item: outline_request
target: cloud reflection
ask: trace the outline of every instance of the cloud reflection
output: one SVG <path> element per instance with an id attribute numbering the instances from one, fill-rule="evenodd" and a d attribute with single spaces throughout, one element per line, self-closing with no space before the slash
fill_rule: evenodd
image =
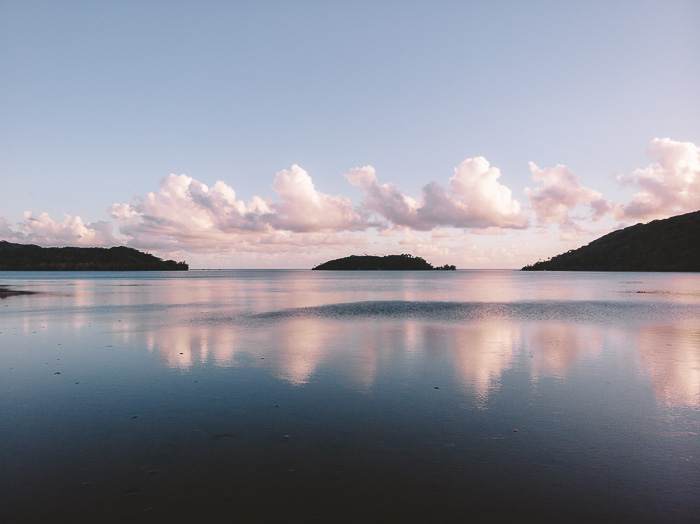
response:
<path id="1" fill-rule="evenodd" d="M 559 322 L 554 323 L 539 323 L 526 325 L 523 332 L 522 347 L 525 352 L 532 357 L 532 373 L 535 378 L 554 375 L 563 376 L 578 361 L 583 358 L 593 359 L 601 351 L 603 339 L 600 327 L 594 325 Z"/>
<path id="2" fill-rule="evenodd" d="M 461 325 L 451 332 L 451 336 L 448 340 L 455 368 L 464 384 L 469 386 L 482 397 L 486 397 L 490 389 L 498 382 L 503 371 L 507 368 L 514 358 L 521 336 L 521 329 L 518 324 L 502 321 L 487 321 L 483 322 Z"/>
<path id="3" fill-rule="evenodd" d="M 532 383 L 549 376 L 566 377 L 578 363 L 599 359 L 605 346 L 629 346 L 629 332 L 619 338 L 620 329 L 608 330 L 602 325 L 570 322 L 516 322 L 503 318 L 491 318 L 461 322 L 428 322 L 411 319 L 384 321 L 360 320 L 351 322 L 301 316 L 279 321 L 238 325 L 231 322 L 208 324 L 182 324 L 146 333 L 146 348 L 162 356 L 166 367 L 189 368 L 197 364 L 212 363 L 217 366 L 263 366 L 275 377 L 297 386 L 311 382 L 317 373 L 330 373 L 340 382 L 351 388 L 365 390 L 402 373 L 424 376 L 427 369 L 453 369 L 453 379 L 484 400 L 499 389 L 504 372 L 515 367 L 530 374 Z M 696 324 L 633 328 L 642 362 L 650 377 L 658 399 L 671 405 L 700 406 L 700 330 Z"/>
<path id="4" fill-rule="evenodd" d="M 670 405 L 689 406 L 700 407 L 700 325 L 696 322 L 672 325 L 656 326 L 646 326 L 637 333 L 637 344 L 642 361 L 651 380 L 656 398 Z"/>
<path id="5" fill-rule="evenodd" d="M 237 344 L 237 337 L 235 327 L 227 325 L 217 326 L 216 330 L 208 326 L 188 325 L 177 325 L 159 331 L 148 332 L 146 336 L 146 346 L 150 352 L 156 352 L 165 358 L 165 364 L 170 367 L 183 368 L 190 368 L 196 363 L 201 363 L 211 361 L 218 365 L 227 365 L 232 363 L 235 355 Z"/>

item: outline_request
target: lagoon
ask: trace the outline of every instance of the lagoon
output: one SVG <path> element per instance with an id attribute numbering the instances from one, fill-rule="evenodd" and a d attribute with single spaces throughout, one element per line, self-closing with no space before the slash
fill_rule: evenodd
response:
<path id="1" fill-rule="evenodd" d="M 694 522 L 700 513 L 700 273 L 526 273 L 514 271 L 395 272 L 231 271 L 71 273 L 0 272 L 0 285 L 34 293 L 0 298 L 0 506 L 10 522 L 98 522 L 301 518 L 338 521 L 422 520 Z"/>

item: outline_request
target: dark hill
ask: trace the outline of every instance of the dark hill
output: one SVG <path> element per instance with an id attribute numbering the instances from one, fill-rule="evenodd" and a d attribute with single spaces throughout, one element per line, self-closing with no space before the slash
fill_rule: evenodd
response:
<path id="1" fill-rule="evenodd" d="M 18 244 L 0 241 L 0 271 L 137 271 L 160 270 L 187 270 L 188 266 L 185 262 L 165 261 L 150 254 L 141 252 L 135 249 L 122 246 L 109 248 L 51 247 L 46 248 L 29 244 Z"/>
<path id="2" fill-rule="evenodd" d="M 522 268 L 526 271 L 546 270 L 551 271 L 667 271 L 696 272 L 700 271 L 700 210 L 662 220 L 656 220 L 646 224 L 639 224 L 610 233 L 592 242 L 586 246 Z"/>
<path id="3" fill-rule="evenodd" d="M 375 256 L 368 255 L 360 256 L 351 256 L 339 259 L 329 261 L 312 268 L 314 270 L 455 270 L 455 265 L 447 265 L 439 267 L 434 267 L 429 263 L 420 257 L 414 257 L 408 254 L 401 255 Z"/>

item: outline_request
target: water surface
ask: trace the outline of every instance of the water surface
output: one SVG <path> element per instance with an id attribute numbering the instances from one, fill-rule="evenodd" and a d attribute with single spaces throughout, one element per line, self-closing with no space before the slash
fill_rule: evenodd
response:
<path id="1" fill-rule="evenodd" d="M 0 285 L 37 293 L 0 299 L 0 506 L 12 522 L 171 521 L 178 518 L 255 519 L 302 517 L 328 520 L 437 519 L 693 522 L 700 512 L 700 275 L 647 273 L 524 273 L 507 271 L 405 272 L 193 271 L 181 273 L 0 273 Z"/>

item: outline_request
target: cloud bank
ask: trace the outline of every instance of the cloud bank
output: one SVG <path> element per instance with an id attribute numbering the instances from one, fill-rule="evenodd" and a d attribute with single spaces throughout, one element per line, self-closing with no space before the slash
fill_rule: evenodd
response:
<path id="1" fill-rule="evenodd" d="M 309 173 L 296 164 L 277 172 L 271 185 L 275 198 L 254 196 L 247 202 L 237 198 L 235 189 L 222 180 L 210 187 L 189 176 L 172 174 L 162 179 L 158 189 L 128 203 L 116 203 L 107 209 L 112 221 L 84 222 L 80 216 L 67 214 L 55 221 L 46 213 L 25 212 L 22 220 L 14 225 L 0 216 L 0 239 L 44 245 L 108 246 L 122 244 L 180 258 L 188 254 L 247 255 L 281 259 L 293 255 L 306 261 L 316 253 L 337 252 L 338 256 L 368 250 L 385 253 L 412 250 L 414 254 L 450 257 L 460 253 L 477 260 L 490 255 L 501 261 L 506 255 L 498 249 L 466 247 L 464 232 L 472 239 L 487 237 L 496 246 L 495 236 L 510 236 L 510 246 L 519 233 L 534 227 L 543 232 L 557 227 L 561 233 L 559 240 L 577 241 L 591 236 L 591 223 L 602 222 L 597 231 L 613 229 L 612 219 L 621 224 L 670 216 L 700 209 L 700 148 L 692 143 L 656 137 L 649 148 L 650 165 L 617 177 L 623 186 L 632 189 L 629 203 L 608 202 L 599 191 L 580 184 L 579 178 L 566 164 L 541 168 L 531 161 L 529 175 L 534 187 L 525 189 L 526 204 L 521 204 L 500 180 L 502 172 L 483 157 L 468 158 L 459 164 L 444 185 L 432 180 L 423 186 L 418 196 L 406 195 L 394 182 L 381 183 L 373 166 L 351 168 L 344 176 L 351 185 L 360 188 L 363 198 L 355 205 L 347 196 L 326 194 L 316 187 Z"/>

